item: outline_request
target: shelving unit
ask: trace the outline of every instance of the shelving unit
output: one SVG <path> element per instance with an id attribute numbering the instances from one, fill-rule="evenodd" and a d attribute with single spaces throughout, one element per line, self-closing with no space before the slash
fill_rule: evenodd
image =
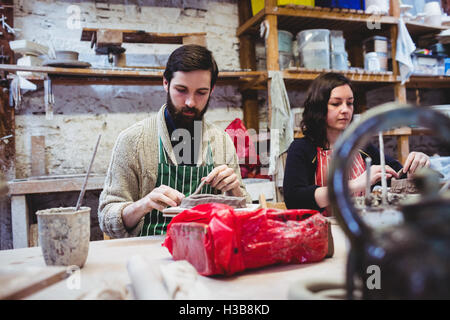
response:
<path id="1" fill-rule="evenodd" d="M 241 48 L 240 53 L 241 67 L 256 70 L 255 40 L 259 39 L 260 25 L 264 20 L 268 30 L 265 41 L 266 47 L 266 65 L 269 76 L 271 71 L 279 71 L 278 54 L 278 30 L 285 30 L 295 34 L 306 29 L 331 29 L 343 31 L 347 49 L 352 66 L 363 67 L 362 40 L 375 35 L 385 36 L 391 39 L 391 56 L 396 57 L 396 43 L 400 10 L 398 1 L 390 0 L 390 15 L 375 16 L 366 14 L 361 10 L 337 9 L 291 5 L 279 7 L 276 0 L 265 0 L 265 7 L 253 17 L 250 1 L 239 1 L 239 17 L 240 25 L 237 30 L 236 35 L 240 38 Z M 450 79 L 446 77 L 414 76 L 404 85 L 400 83 L 398 65 L 394 60 L 391 72 L 379 73 L 342 72 L 357 86 L 366 90 L 381 86 L 393 86 L 396 102 L 406 103 L 406 88 L 446 88 L 450 86 Z M 287 88 L 294 88 L 314 79 L 322 72 L 327 72 L 332 70 L 311 70 L 300 68 L 283 70 L 283 75 Z M 247 127 L 258 129 L 257 94 L 250 90 L 243 93 L 244 119 Z M 402 128 L 385 133 L 387 135 L 396 136 L 398 145 L 398 159 L 404 163 L 409 152 L 409 136 L 418 133 L 410 128 Z M 436 34 L 447 28 L 433 27 L 411 22 L 405 23 L 413 39 L 428 34 Z M 270 76 L 267 77 L 269 124 L 271 115 Z M 361 100 L 363 104 L 365 100 L 363 96 Z"/>

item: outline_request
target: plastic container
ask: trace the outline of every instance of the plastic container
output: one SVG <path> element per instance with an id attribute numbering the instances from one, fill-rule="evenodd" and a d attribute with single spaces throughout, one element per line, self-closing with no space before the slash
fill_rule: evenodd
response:
<path id="1" fill-rule="evenodd" d="M 332 52 L 345 52 L 345 40 L 343 36 L 343 32 L 340 30 L 331 30 L 330 33 L 330 43 L 331 47 L 330 48 Z"/>
<path id="2" fill-rule="evenodd" d="M 331 68 L 335 70 L 348 70 L 348 54 L 345 52 L 331 52 Z"/>
<path id="3" fill-rule="evenodd" d="M 445 58 L 444 61 L 445 70 L 444 73 L 445 75 L 450 76 L 450 58 Z"/>
<path id="4" fill-rule="evenodd" d="M 278 48 L 279 52 L 283 52 L 287 53 L 292 54 L 292 46 L 293 34 L 287 31 L 283 30 L 279 30 L 278 33 Z"/>
<path id="5" fill-rule="evenodd" d="M 376 72 L 381 71 L 381 68 L 379 60 L 376 52 L 370 52 L 365 54 L 364 65 L 364 69 L 367 71 Z"/>
<path id="6" fill-rule="evenodd" d="M 411 54 L 414 70 L 413 74 L 422 75 L 438 75 L 439 69 L 440 60 L 442 60 L 445 58 L 443 56 L 433 55 L 427 55 L 416 53 Z M 445 59 L 444 61 L 444 73 L 445 71 Z"/>
<path id="7" fill-rule="evenodd" d="M 379 36 L 375 36 L 368 38 L 363 41 L 363 49 L 364 53 L 373 52 L 383 53 L 387 54 L 388 53 L 389 41 L 387 37 Z"/>
<path id="8" fill-rule="evenodd" d="M 294 65 L 294 57 L 292 53 L 280 52 L 279 53 L 279 64 L 280 70 L 286 69 Z"/>
<path id="9" fill-rule="evenodd" d="M 277 3 L 278 6 L 289 5 L 287 4 L 302 5 L 315 7 L 315 0 L 296 0 L 292 1 L 282 0 L 278 0 Z M 252 0 L 251 2 L 253 15 L 255 15 L 264 8 L 265 4 L 265 0 Z"/>
<path id="10" fill-rule="evenodd" d="M 369 14 L 388 14 L 389 12 L 389 0 L 365 0 L 365 12 Z"/>
<path id="11" fill-rule="evenodd" d="M 365 8 L 365 1 L 363 0 L 315 0 L 315 6 L 321 7 L 338 8 L 344 8 L 351 9 L 364 10 Z"/>
<path id="12" fill-rule="evenodd" d="M 330 69 L 330 31 L 326 29 L 312 29 L 302 31 L 297 34 L 298 47 L 299 51 L 300 64 L 302 67 L 316 69 Z"/>

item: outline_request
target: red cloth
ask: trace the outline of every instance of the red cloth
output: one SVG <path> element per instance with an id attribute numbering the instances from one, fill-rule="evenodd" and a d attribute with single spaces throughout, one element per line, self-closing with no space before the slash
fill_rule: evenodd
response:
<path id="1" fill-rule="evenodd" d="M 242 178 L 246 178 L 251 174 L 257 174 L 253 171 L 257 171 L 261 165 L 259 157 L 256 151 L 255 145 L 241 119 L 237 118 L 231 122 L 225 130 L 230 137 L 234 144 L 239 161 L 241 172 Z"/>
<path id="2" fill-rule="evenodd" d="M 316 262 L 322 260 L 328 252 L 328 222 L 318 211 L 306 209 L 294 210 L 261 209 L 249 212 L 234 212 L 233 208 L 222 204 L 213 203 L 200 205 L 184 211 L 173 218 L 167 228 L 167 236 L 163 245 L 167 247 L 175 260 L 187 260 L 203 275 L 225 274 L 230 275 L 248 269 L 261 267 L 274 264 L 282 264 Z"/>

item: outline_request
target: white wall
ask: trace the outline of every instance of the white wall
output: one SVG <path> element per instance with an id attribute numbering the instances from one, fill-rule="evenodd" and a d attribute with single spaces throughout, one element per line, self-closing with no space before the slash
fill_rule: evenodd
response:
<path id="1" fill-rule="evenodd" d="M 162 86 L 111 86 L 107 85 L 73 86 L 54 85 L 53 90 L 55 95 L 54 120 L 45 120 L 44 98 L 42 90 L 24 94 L 23 103 L 16 116 L 16 179 L 31 176 L 31 135 L 44 135 L 46 140 L 46 161 L 47 173 L 51 175 L 84 173 L 89 163 L 98 133 L 103 135 L 92 171 L 94 173 L 105 173 L 108 165 L 113 145 L 120 131 L 153 113 L 165 102 L 166 96 Z M 237 5 L 235 1 L 198 1 L 197 5 L 203 10 L 189 9 L 182 9 L 183 1 L 170 1 L 181 4 L 179 8 L 170 7 L 138 6 L 131 4 L 122 4 L 118 1 L 109 1 L 118 3 L 105 6 L 106 10 L 96 6 L 94 2 L 20 0 L 15 2 L 15 27 L 21 30 L 16 39 L 27 39 L 47 45 L 51 42 L 57 50 L 74 50 L 80 52 L 80 60 L 91 62 L 94 67 L 103 67 L 106 62 L 106 56 L 96 56 L 89 42 L 81 42 L 81 29 L 68 28 L 73 25 L 74 11 L 67 11 L 72 4 L 80 7 L 81 27 L 144 30 L 150 32 L 182 33 L 187 32 L 207 32 L 207 47 L 213 52 L 220 70 L 228 70 L 239 69 L 238 39 L 235 35 L 238 24 Z M 236 117 L 242 118 L 241 97 L 236 86 L 218 86 L 213 94 L 206 118 L 224 129 Z M 127 54 L 137 57 L 147 57 L 154 64 L 164 65 L 167 57 L 179 45 L 154 45 L 124 44 Z"/>

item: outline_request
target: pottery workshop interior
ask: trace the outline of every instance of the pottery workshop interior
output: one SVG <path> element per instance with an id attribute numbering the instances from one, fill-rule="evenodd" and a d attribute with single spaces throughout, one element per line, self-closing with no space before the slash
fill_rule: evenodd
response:
<path id="1" fill-rule="evenodd" d="M 450 300 L 450 0 L 173 0 L 167 1 L 89 0 L 0 0 L 0 300 L 184 300 L 167 311 L 175 316 L 258 315 L 275 318 L 279 311 L 270 300 Z M 234 310 L 215 303 L 216 311 L 203 306 L 201 300 L 240 300 L 240 307 Z"/>

